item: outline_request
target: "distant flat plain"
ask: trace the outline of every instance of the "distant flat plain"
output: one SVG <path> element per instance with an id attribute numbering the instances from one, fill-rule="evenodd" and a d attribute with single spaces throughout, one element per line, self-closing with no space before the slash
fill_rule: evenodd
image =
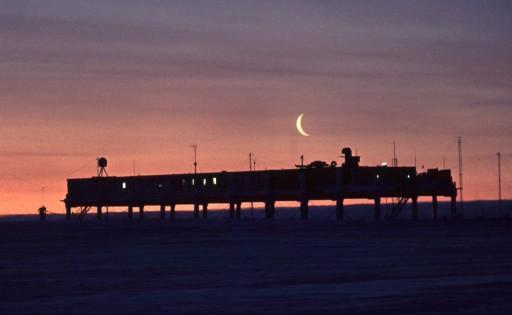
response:
<path id="1" fill-rule="evenodd" d="M 186 216 L 176 221 L 160 221 L 153 218 L 130 222 L 122 215 L 112 215 L 107 221 L 97 222 L 91 218 L 83 222 L 55 220 L 40 223 L 35 220 L 0 221 L 0 314 L 198 314 L 440 314 L 512 314 L 512 222 L 508 220 L 422 221 L 414 223 L 408 221 L 373 223 L 354 220 L 343 224 L 330 220 L 313 219 L 304 223 L 291 217 L 271 221 L 246 218 L 238 221 L 227 219 L 218 213 L 212 213 L 212 219 L 195 221 Z"/>

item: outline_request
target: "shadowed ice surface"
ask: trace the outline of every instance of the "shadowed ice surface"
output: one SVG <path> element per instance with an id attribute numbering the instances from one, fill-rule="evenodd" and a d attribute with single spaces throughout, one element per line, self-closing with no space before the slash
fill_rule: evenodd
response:
<path id="1" fill-rule="evenodd" d="M 291 218 L 282 218 L 274 221 L 243 219 L 238 221 L 221 218 L 222 212 L 212 212 L 212 218 L 196 221 L 182 217 L 179 221 L 160 221 L 153 219 L 129 222 L 122 216 L 112 216 L 106 221 L 66 222 L 54 219 L 44 223 L 33 221 L 0 221 L 0 314 L 58 313 L 65 314 L 87 313 L 164 314 L 249 314 L 258 313 L 281 314 L 332 314 L 347 313 L 370 314 L 512 314 L 512 222 L 505 220 L 455 221 L 385 222 L 378 224 L 354 221 L 342 224 L 329 220 L 314 219 L 304 222 Z"/>

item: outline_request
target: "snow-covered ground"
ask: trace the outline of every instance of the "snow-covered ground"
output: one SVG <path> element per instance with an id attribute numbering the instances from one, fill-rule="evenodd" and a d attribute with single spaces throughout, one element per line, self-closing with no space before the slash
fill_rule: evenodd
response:
<path id="1" fill-rule="evenodd" d="M 304 222 L 291 218 L 282 217 L 272 222 L 258 219 L 227 220 L 221 212 L 213 212 L 208 220 L 191 220 L 188 213 L 180 213 L 181 219 L 175 222 L 151 220 L 129 222 L 122 216 L 111 216 L 108 221 L 67 222 L 56 220 L 40 223 L 36 221 L 0 221 L 0 314 L 31 314 L 35 313 L 82 314 L 251 314 L 260 313 L 283 314 L 334 314 L 347 313 L 370 314 L 512 314 L 512 221 L 423 221 L 416 223 L 405 221 L 390 223 L 350 222 L 342 224 L 322 218 Z"/>

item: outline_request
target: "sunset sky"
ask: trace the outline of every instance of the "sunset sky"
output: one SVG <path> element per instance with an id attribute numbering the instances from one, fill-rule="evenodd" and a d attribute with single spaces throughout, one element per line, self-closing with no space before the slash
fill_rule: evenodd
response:
<path id="1" fill-rule="evenodd" d="M 457 136 L 463 136 L 465 183 L 465 198 L 470 199 L 497 199 L 496 151 L 503 152 L 503 195 L 512 199 L 512 1 L 337 1 L 0 1 L 0 213 L 35 213 L 42 201 L 41 187 L 46 186 L 45 201 L 51 212 L 62 212 L 68 177 L 94 176 L 96 156 L 108 157 L 110 175 L 132 175 L 134 160 L 137 174 L 188 172 L 193 171 L 191 143 L 198 143 L 199 171 L 248 170 L 248 152 L 254 152 L 257 169 L 293 167 L 303 153 L 306 160 L 338 160 L 342 147 L 350 146 L 362 156 L 362 164 L 372 165 L 392 160 L 392 141 L 396 140 L 399 165 L 413 165 L 417 155 L 418 170 L 442 166 L 444 156 L 448 167 L 457 172 Z M 304 112 L 303 124 L 310 137 L 302 137 L 295 128 L 295 118 Z"/>

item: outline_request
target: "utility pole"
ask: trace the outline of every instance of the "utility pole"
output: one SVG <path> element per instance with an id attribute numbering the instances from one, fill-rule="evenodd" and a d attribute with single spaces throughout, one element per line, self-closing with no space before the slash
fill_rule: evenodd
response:
<path id="1" fill-rule="evenodd" d="M 396 156 L 396 143 L 393 139 L 393 156 L 392 165 L 393 167 L 397 167 L 398 165 L 397 157 Z"/>
<path id="2" fill-rule="evenodd" d="M 463 196 L 463 174 L 462 155 L 462 139 L 459 135 L 458 140 L 458 154 L 459 174 L 459 181 L 460 201 L 460 210 L 462 217 L 463 215 L 463 205 L 464 201 Z"/>
<path id="3" fill-rule="evenodd" d="M 498 205 L 500 216 L 502 213 L 502 196 L 501 177 L 501 152 L 499 152 L 497 153 L 498 165 Z"/>
<path id="4" fill-rule="evenodd" d="M 251 151 L 249 154 L 249 163 L 250 171 L 252 172 L 254 170 L 253 167 L 253 159 L 252 161 L 253 154 Z M 255 202 L 251 201 L 251 215 L 253 219 L 254 217 L 254 203 Z"/>
<path id="5" fill-rule="evenodd" d="M 194 174 L 197 174 L 197 151 L 198 145 L 196 144 L 192 144 L 191 147 L 193 148 L 194 156 Z"/>

